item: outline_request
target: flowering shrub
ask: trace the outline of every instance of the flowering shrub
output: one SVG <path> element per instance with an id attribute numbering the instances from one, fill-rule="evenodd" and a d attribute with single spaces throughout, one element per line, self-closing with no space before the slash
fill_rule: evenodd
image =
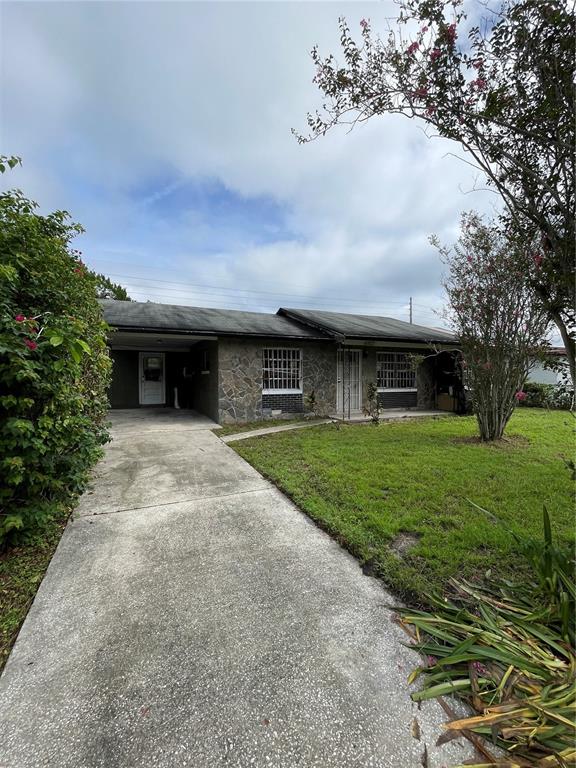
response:
<path id="1" fill-rule="evenodd" d="M 492 440 L 501 438 L 515 406 L 527 399 L 523 386 L 535 356 L 545 345 L 549 318 L 538 296 L 526 279 L 526 273 L 536 268 L 524 243 L 513 230 L 504 229 L 497 223 L 487 223 L 475 213 L 463 215 L 460 238 L 452 250 L 443 247 L 433 238 L 449 270 L 444 282 L 449 304 L 446 318 L 458 337 L 466 372 L 466 379 L 482 440 Z"/>
<path id="2" fill-rule="evenodd" d="M 107 405 L 106 395 L 111 365 L 105 342 L 106 329 L 96 297 L 95 278 L 81 263 L 79 253 L 70 248 L 71 238 L 82 230 L 63 211 L 40 217 L 35 211 L 36 205 L 24 198 L 20 192 L 8 192 L 0 198 L 0 359 L 0 546 L 37 535 L 48 518 L 62 505 L 67 503 L 84 487 L 89 469 L 99 455 L 100 447 L 107 439 L 104 422 Z"/>
<path id="3" fill-rule="evenodd" d="M 523 392 L 524 396 L 518 404 L 527 407 L 548 408 L 569 410 L 571 406 L 572 394 L 567 388 L 560 385 L 548 384 L 533 382 L 526 382 L 523 387 Z"/>

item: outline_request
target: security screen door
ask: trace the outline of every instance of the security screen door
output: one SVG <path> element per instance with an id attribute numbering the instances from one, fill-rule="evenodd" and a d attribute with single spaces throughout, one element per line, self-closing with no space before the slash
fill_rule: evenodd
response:
<path id="1" fill-rule="evenodd" d="M 361 350 L 339 350 L 337 360 L 337 414 L 342 414 L 346 416 L 352 413 L 361 411 L 362 403 L 361 368 Z"/>

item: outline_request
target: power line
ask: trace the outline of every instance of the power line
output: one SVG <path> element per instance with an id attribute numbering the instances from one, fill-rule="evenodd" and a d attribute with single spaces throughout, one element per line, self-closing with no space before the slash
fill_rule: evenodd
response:
<path id="1" fill-rule="evenodd" d="M 271 299 L 260 299 L 252 297 L 230 296 L 222 296 L 218 294 L 202 294 L 200 295 L 190 294 L 174 297 L 174 299 L 183 301 L 186 300 L 192 301 L 205 300 L 211 303 L 217 302 L 224 303 L 229 306 L 242 306 L 258 304 L 260 306 L 264 305 L 278 308 L 278 303 Z M 130 288 L 129 293 L 139 296 L 154 296 L 162 298 L 166 296 L 160 288 L 159 291 L 149 290 L 134 290 Z M 384 309 L 385 305 L 381 303 L 369 303 L 359 300 L 351 305 L 355 307 L 377 307 Z M 303 306 L 309 306 L 310 304 L 297 299 L 293 304 Z M 390 310 L 398 312 L 398 307 Z"/>
<path id="2" fill-rule="evenodd" d="M 276 310 L 278 305 L 275 303 L 265 300 L 261 301 L 248 298 L 247 296 L 245 302 L 232 301 L 227 297 L 209 298 L 206 302 L 212 305 L 217 305 L 211 308 L 236 308 L 247 311 L 255 311 L 250 308 L 256 304 L 262 308 Z M 430 313 L 420 312 L 415 319 L 416 324 L 420 323 L 436 325 L 442 319 L 434 316 Z M 164 294 L 151 291 L 140 291 L 136 290 L 130 292 L 138 297 L 157 299 L 164 299 Z M 354 307 L 363 308 L 369 306 L 376 308 L 381 312 L 388 314 L 392 314 L 397 313 L 397 310 L 387 310 L 383 304 L 368 304 L 360 300 Z M 184 303 L 187 300 L 195 303 L 197 300 L 190 295 L 181 299 Z M 311 308 L 299 302 L 296 302 L 294 308 Z M 362 314 L 361 310 L 358 314 Z"/>
<path id="3" fill-rule="evenodd" d="M 116 274 L 117 273 L 109 273 L 107 277 L 112 277 L 123 280 L 135 280 L 139 282 L 151 282 L 155 284 L 160 283 L 168 285 L 185 285 L 191 288 L 196 288 L 201 290 L 208 289 L 213 289 L 233 293 L 246 293 L 260 295 L 265 295 L 290 298 L 299 298 L 307 300 L 333 301 L 346 302 L 354 301 L 364 302 L 364 299 L 345 298 L 334 296 L 320 296 L 297 294 L 249 289 L 233 288 L 217 285 L 203 284 L 173 281 L 162 280 L 158 279 Z M 191 293 L 181 288 L 166 288 L 162 290 L 181 293 Z M 407 306 L 409 302 L 403 301 L 398 301 L 388 300 L 384 303 Z"/>
<path id="4" fill-rule="evenodd" d="M 232 297 L 250 299 L 237 294 L 251 294 L 255 296 L 270 296 L 309 301 L 336 302 L 356 305 L 373 306 L 396 306 L 408 309 L 410 302 L 396 301 L 387 299 L 382 301 L 368 301 L 364 298 L 328 296 L 302 295 L 278 292 L 262 291 L 251 289 L 242 289 L 211 285 L 162 280 L 117 274 L 110 274 L 109 276 L 124 280 L 136 280 L 137 284 L 132 292 L 141 293 L 138 288 L 148 289 L 147 285 L 138 285 L 145 282 L 161 283 L 167 286 L 184 285 L 180 288 L 170 287 L 163 288 L 162 292 L 176 293 L 187 297 L 197 295 L 203 298 L 209 296 L 220 296 L 224 299 L 228 298 L 224 292 L 229 293 Z M 428 313 L 434 312 L 434 308 L 428 305 L 419 304 L 412 301 L 412 306 Z M 219 293 L 211 293 L 209 289 L 217 289 Z M 196 290 L 188 291 L 187 287 L 196 288 Z"/>

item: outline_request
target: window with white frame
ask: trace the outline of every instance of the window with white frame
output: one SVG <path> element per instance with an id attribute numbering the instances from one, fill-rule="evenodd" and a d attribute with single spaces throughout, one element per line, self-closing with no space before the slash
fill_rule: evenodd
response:
<path id="1" fill-rule="evenodd" d="M 377 357 L 377 387 L 380 389 L 416 389 L 416 374 L 411 364 L 409 357 L 406 353 L 386 352 L 378 352 Z"/>
<path id="2" fill-rule="evenodd" d="M 278 348 L 276 349 L 263 349 L 263 375 L 262 382 L 263 392 L 277 393 L 288 392 L 302 392 L 302 357 L 300 349 Z"/>

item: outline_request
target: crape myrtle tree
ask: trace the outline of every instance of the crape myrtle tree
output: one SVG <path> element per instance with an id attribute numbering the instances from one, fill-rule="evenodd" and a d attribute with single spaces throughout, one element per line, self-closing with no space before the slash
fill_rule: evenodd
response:
<path id="1" fill-rule="evenodd" d="M 311 52 L 316 68 L 314 80 L 325 98 L 322 110 L 308 116 L 309 134 L 297 136 L 302 143 L 317 138 L 337 124 L 356 124 L 378 115 L 397 114 L 419 120 L 429 134 L 454 140 L 464 151 L 465 159 L 480 171 L 501 198 L 505 227 L 513 227 L 523 240 L 537 269 L 528 271 L 527 277 L 559 331 L 568 354 L 572 381 L 576 380 L 574 319 L 575 165 L 575 17 L 572 4 L 563 0 L 508 0 L 464 5 L 463 0 L 400 0 L 398 20 L 384 40 L 372 31 L 369 20 L 361 20 L 358 42 L 343 17 L 340 21 L 342 63 L 332 55 L 324 58 L 316 48 Z"/>
<path id="2" fill-rule="evenodd" d="M 500 439 L 517 403 L 525 396 L 522 388 L 535 357 L 545 351 L 547 330 L 550 324 L 549 316 L 527 278 L 537 269 L 521 238 L 512 230 L 504 230 L 500 221 L 486 222 L 476 212 L 462 215 L 460 237 L 452 249 L 442 246 L 435 237 L 431 240 L 439 249 L 447 268 L 444 285 L 450 304 L 444 315 L 459 336 L 463 359 L 464 379 L 470 390 L 474 412 L 477 418 L 481 439 L 485 441 Z"/>

